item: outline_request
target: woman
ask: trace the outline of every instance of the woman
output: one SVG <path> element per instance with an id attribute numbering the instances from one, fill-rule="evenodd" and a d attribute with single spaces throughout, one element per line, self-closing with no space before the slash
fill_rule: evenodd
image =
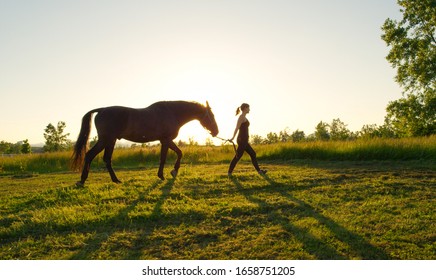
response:
<path id="1" fill-rule="evenodd" d="M 236 127 L 233 136 L 230 140 L 231 142 L 235 137 L 239 130 L 239 132 L 237 140 L 238 146 L 235 157 L 234 157 L 229 166 L 228 175 L 231 176 L 234 169 L 237 163 L 242 156 L 245 151 L 250 155 L 252 163 L 255 168 L 260 175 L 264 174 L 268 171 L 260 169 L 258 164 L 255 152 L 249 143 L 249 132 L 248 128 L 250 124 L 246 116 L 250 112 L 250 108 L 248 104 L 244 103 L 239 107 L 237 108 L 236 115 L 242 112 L 238 119 Z"/>

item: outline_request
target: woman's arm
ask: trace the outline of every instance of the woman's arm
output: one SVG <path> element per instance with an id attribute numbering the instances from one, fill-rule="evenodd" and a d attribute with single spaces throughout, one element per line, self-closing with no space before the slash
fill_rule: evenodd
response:
<path id="1" fill-rule="evenodd" d="M 241 115 L 238 119 L 236 127 L 234 131 L 233 137 L 230 140 L 232 141 L 235 137 L 238 132 L 239 129 L 244 120 L 243 116 Z"/>

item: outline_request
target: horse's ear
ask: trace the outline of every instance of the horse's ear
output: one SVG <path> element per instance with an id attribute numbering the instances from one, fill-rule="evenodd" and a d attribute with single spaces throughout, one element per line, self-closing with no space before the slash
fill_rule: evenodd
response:
<path id="1" fill-rule="evenodd" d="M 208 101 L 206 101 L 206 107 L 209 109 L 211 109 L 209 105 Z"/>

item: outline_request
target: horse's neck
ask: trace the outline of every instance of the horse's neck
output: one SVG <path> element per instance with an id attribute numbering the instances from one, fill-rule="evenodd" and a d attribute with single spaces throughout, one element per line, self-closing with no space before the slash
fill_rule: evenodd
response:
<path id="1" fill-rule="evenodd" d="M 202 105 L 191 103 L 193 104 L 187 104 L 185 109 L 184 107 L 184 109 L 180 111 L 179 117 L 179 121 L 183 124 L 185 124 L 195 119 L 200 120 L 204 112 L 202 111 L 204 111 L 201 106 Z"/>

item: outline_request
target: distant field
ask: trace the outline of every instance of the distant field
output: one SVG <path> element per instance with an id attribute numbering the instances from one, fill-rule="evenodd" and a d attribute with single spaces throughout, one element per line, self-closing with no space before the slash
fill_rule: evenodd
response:
<path id="1" fill-rule="evenodd" d="M 265 147 L 257 147 L 263 166 L 270 170 L 265 178 L 256 173 L 246 158 L 237 166 L 234 177 L 229 179 L 226 175 L 231 148 L 219 147 L 215 149 L 230 149 L 222 158 L 206 161 L 207 157 L 216 152 L 205 150 L 194 159 L 187 153 L 177 179 L 161 181 L 156 177 L 157 164 L 143 152 L 124 151 L 117 154 L 117 173 L 123 184 L 111 184 L 109 176 L 97 162 L 91 172 L 85 188 L 79 188 L 74 185 L 80 175 L 76 173 L 66 172 L 58 156 L 46 155 L 45 160 L 54 166 L 30 169 L 31 161 L 24 162 L 21 170 L 14 171 L 3 162 L 3 170 L 0 177 L 0 259 L 432 259 L 436 259 L 436 236 L 435 209 L 436 163 L 435 159 L 393 160 L 358 160 L 271 159 L 274 152 L 268 153 Z M 148 159 L 148 163 L 136 163 L 128 153 Z M 167 178 L 172 163 L 170 158 L 166 171 Z M 47 169 L 61 171 L 48 173 Z"/>
<path id="2" fill-rule="evenodd" d="M 379 139 L 354 141 L 285 143 L 254 146 L 260 160 L 276 161 L 283 162 L 295 160 L 317 160 L 340 161 L 384 161 L 389 160 L 393 161 L 402 160 L 436 160 L 436 136 L 428 137 L 401 139 Z M 0 156 L 0 174 L 15 174 L 61 172 L 69 171 L 69 165 L 72 152 L 68 152 L 21 155 L 10 158 Z M 113 158 L 114 168 L 141 168 L 158 164 L 160 154 L 160 146 L 130 149 L 116 149 Z M 181 147 L 184 154 L 182 163 L 187 164 L 210 163 L 228 163 L 234 155 L 234 151 L 231 145 L 223 146 L 191 146 Z M 93 161 L 93 168 L 99 169 L 104 168 L 102 153 Z M 168 164 L 175 161 L 175 153 L 170 151 L 168 155 Z"/>

